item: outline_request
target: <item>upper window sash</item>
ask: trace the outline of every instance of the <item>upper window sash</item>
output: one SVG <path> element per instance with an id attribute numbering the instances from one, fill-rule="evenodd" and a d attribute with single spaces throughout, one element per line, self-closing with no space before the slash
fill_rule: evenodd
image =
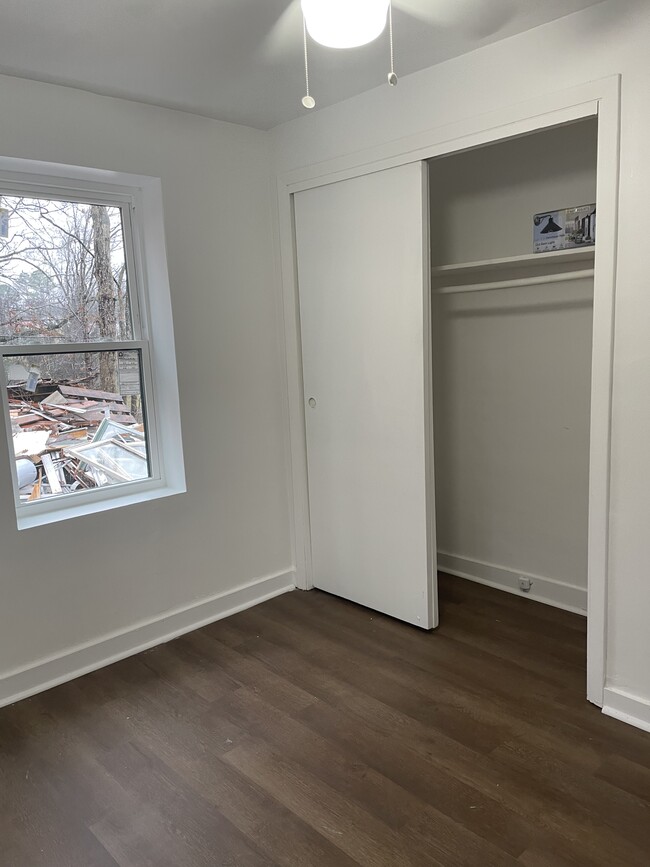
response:
<path id="1" fill-rule="evenodd" d="M 102 190 L 87 191 L 84 195 L 70 196 L 55 187 L 34 184 L 19 189 L 15 183 L 9 183 L 0 173 L 0 197 L 3 207 L 17 208 L 8 218 L 13 227 L 7 239 L 0 240 L 0 254 L 7 257 L 4 263 L 0 259 L 0 281 L 6 285 L 5 300 L 11 306 L 11 286 L 35 276 L 50 283 L 55 288 L 62 271 L 74 260 L 75 252 L 82 260 L 87 247 L 94 242 L 94 224 L 89 209 L 74 211 L 75 205 L 101 205 L 111 209 L 106 215 L 111 221 L 111 251 L 118 254 L 120 279 L 118 284 L 115 273 L 118 312 L 116 332 L 100 339 L 111 340 L 146 339 L 142 306 L 145 302 L 144 295 L 141 238 L 137 237 L 132 216 L 135 209 L 134 196 L 109 196 Z M 76 340 L 57 336 L 48 340 L 47 328 L 55 322 L 43 320 L 30 331 L 26 329 L 12 337 L 9 321 L 0 335 L 0 345 L 22 346 L 36 343 L 43 346 L 77 342 L 94 342 L 90 334 L 86 340 Z M 50 313 L 60 304 L 59 313 L 69 313 L 68 320 L 60 320 L 60 327 L 79 317 L 83 310 L 74 307 L 75 302 L 62 290 L 55 293 Z M 20 310 L 20 299 L 14 311 L 17 324 L 23 320 L 31 323 L 29 303 L 39 303 L 29 297 L 29 287 L 23 287 L 23 297 L 28 299 L 25 310 Z M 87 274 L 92 274 L 94 251 L 88 250 Z M 97 328 L 99 312 L 96 308 L 93 328 Z M 72 238 L 71 246 L 65 247 L 66 238 Z M 54 207 L 47 212 L 48 203 Z M 48 292 L 45 285 L 40 292 Z M 43 214 L 39 211 L 43 202 Z"/>

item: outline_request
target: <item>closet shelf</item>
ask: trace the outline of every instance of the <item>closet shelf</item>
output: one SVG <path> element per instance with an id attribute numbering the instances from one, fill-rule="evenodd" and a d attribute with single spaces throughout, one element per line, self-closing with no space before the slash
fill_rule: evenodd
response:
<path id="1" fill-rule="evenodd" d="M 539 268 L 550 269 L 574 263 L 586 262 L 593 263 L 595 255 L 595 246 L 585 248 L 575 248 L 545 253 L 531 254 L 438 266 L 432 268 L 432 275 L 440 277 L 460 276 L 493 271 L 503 272 L 511 269 L 518 269 Z"/>

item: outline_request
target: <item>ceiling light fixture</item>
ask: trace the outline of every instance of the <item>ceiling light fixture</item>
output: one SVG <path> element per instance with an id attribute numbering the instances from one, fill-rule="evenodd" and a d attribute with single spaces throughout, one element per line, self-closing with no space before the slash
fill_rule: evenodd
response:
<path id="1" fill-rule="evenodd" d="M 317 42 L 327 47 L 343 49 L 362 46 L 376 39 L 383 31 L 386 25 L 389 0 L 300 0 L 308 34 Z"/>
<path id="2" fill-rule="evenodd" d="M 316 103 L 309 90 L 308 34 L 314 41 L 328 48 L 344 49 L 362 46 L 378 38 L 385 29 L 388 20 L 390 56 L 390 71 L 387 77 L 389 85 L 395 86 L 398 80 L 394 70 L 392 0 L 300 0 L 303 16 L 303 39 L 306 93 L 302 100 L 303 108 L 313 109 Z"/>

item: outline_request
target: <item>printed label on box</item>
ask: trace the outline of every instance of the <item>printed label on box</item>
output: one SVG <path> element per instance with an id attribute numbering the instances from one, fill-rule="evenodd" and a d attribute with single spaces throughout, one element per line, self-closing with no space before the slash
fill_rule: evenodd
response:
<path id="1" fill-rule="evenodd" d="M 534 247 L 534 252 L 547 252 L 564 248 L 565 244 L 565 230 L 564 211 L 555 211 L 544 214 L 537 214 L 534 218 L 534 229 L 533 233 Z"/>

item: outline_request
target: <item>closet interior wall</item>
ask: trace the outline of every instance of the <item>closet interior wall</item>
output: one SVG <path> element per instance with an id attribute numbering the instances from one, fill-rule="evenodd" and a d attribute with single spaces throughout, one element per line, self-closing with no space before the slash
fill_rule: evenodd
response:
<path id="1" fill-rule="evenodd" d="M 435 463 L 439 568 L 519 593 L 519 576 L 532 578 L 530 597 L 586 613 L 589 438 L 593 279 L 590 275 L 557 283 L 554 278 L 572 270 L 588 275 L 594 263 L 588 252 L 540 267 L 543 260 L 464 270 L 460 276 L 438 267 L 532 254 L 532 218 L 535 213 L 596 202 L 597 120 L 591 119 L 471 151 L 430 161 Z M 481 283 L 543 275 L 540 284 L 441 295 L 443 285 Z"/>

